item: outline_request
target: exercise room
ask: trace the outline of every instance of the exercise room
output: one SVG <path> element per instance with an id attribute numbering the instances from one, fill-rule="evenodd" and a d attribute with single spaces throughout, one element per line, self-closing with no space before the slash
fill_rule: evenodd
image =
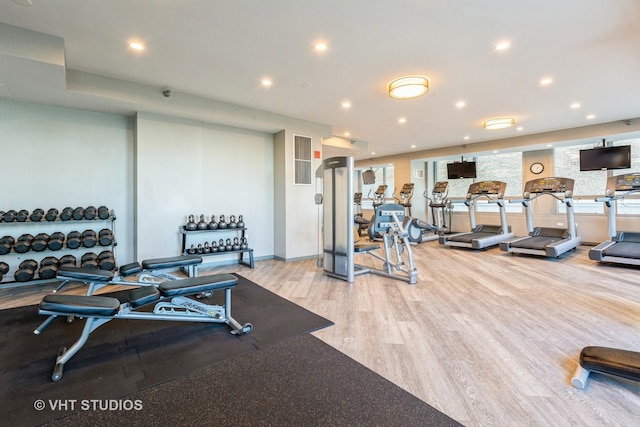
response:
<path id="1" fill-rule="evenodd" d="M 0 143 L 5 186 L 0 209 L 0 400 L 7 426 L 157 425 L 306 426 L 637 426 L 640 422 L 640 107 L 638 1 L 540 1 L 528 5 L 500 0 L 372 3 L 361 0 L 298 5 L 282 1 L 195 2 L 3 0 L 0 4 Z"/>

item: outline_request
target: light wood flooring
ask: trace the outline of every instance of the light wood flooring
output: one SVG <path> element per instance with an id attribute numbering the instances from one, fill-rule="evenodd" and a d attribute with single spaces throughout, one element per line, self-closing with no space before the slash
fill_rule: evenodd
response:
<path id="1" fill-rule="evenodd" d="M 419 271 L 419 282 L 414 285 L 369 274 L 357 277 L 353 284 L 324 276 L 313 259 L 286 263 L 274 260 L 256 261 L 255 269 L 234 265 L 201 270 L 202 274 L 236 272 L 283 297 L 335 322 L 334 326 L 315 332 L 315 336 L 463 424 L 469 426 L 640 426 L 640 383 L 593 374 L 586 390 L 578 390 L 569 385 L 581 348 L 587 345 L 603 345 L 640 351 L 640 268 L 603 265 L 588 260 L 589 247 L 583 246 L 559 259 L 507 254 L 498 250 L 476 251 L 440 246 L 436 241 L 414 246 L 414 258 Z M 52 290 L 44 285 L 0 291 L 0 308 L 37 303 L 43 294 Z M 379 267 L 379 263 L 366 255 L 357 255 L 361 263 Z M 242 324 L 252 319 L 238 319 Z"/>

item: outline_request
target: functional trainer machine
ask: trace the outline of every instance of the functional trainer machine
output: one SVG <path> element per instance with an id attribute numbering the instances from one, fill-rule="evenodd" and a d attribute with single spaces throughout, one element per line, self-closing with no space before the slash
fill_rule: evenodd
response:
<path id="1" fill-rule="evenodd" d="M 447 246 L 462 247 L 476 249 L 485 249 L 497 245 L 501 242 L 515 237 L 507 223 L 504 201 L 504 196 L 506 189 L 506 183 L 499 181 L 483 181 L 470 184 L 464 204 L 468 207 L 471 232 L 459 233 L 447 235 L 441 235 L 439 239 L 439 243 Z M 490 203 L 494 203 L 498 205 L 500 214 L 500 225 L 488 225 L 484 224 L 476 225 L 474 204 L 476 200 L 481 197 L 486 197 Z"/>
<path id="2" fill-rule="evenodd" d="M 552 177 L 534 179 L 526 182 L 523 194 L 523 199 L 510 200 L 510 203 L 522 203 L 524 207 L 529 235 L 515 238 L 501 242 L 499 246 L 502 251 L 551 257 L 558 257 L 564 253 L 577 247 L 581 242 L 581 237 L 577 236 L 573 206 L 573 194 L 574 180 L 569 178 Z M 564 203 L 566 207 L 567 228 L 538 227 L 534 228 L 531 202 L 542 196 L 550 196 Z"/>
<path id="3" fill-rule="evenodd" d="M 411 284 L 416 283 L 418 273 L 413 263 L 413 257 L 406 230 L 402 224 L 405 208 L 397 204 L 383 204 L 377 207 L 375 214 L 369 224 L 369 233 L 381 235 L 384 257 L 374 251 L 381 249 L 379 244 L 355 245 L 354 238 L 353 168 L 354 164 L 353 157 L 335 157 L 323 160 L 323 253 L 322 266 L 324 274 L 352 283 L 357 275 L 369 273 L 405 281 Z M 355 252 L 368 254 L 383 262 L 383 268 L 379 269 L 355 264 Z"/>
<path id="4" fill-rule="evenodd" d="M 640 265 L 640 232 L 622 231 L 617 231 L 616 220 L 616 202 L 624 199 L 630 195 L 640 193 L 640 173 L 629 173 L 621 175 L 609 177 L 607 181 L 607 187 L 605 193 L 605 197 L 594 199 L 599 202 L 604 202 L 608 209 L 608 233 L 610 240 L 603 242 L 592 248 L 589 252 L 589 259 L 603 263 L 609 262 L 623 264 Z"/>

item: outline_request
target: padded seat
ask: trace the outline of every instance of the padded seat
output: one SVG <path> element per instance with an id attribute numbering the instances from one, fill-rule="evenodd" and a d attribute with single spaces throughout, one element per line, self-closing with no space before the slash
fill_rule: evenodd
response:
<path id="1" fill-rule="evenodd" d="M 587 346 L 581 351 L 580 358 L 580 365 L 584 368 L 591 371 L 614 375 L 620 377 L 637 381 L 640 381 L 640 353 L 626 350 L 594 346 Z"/>
<path id="2" fill-rule="evenodd" d="M 225 289 L 235 287 L 237 280 L 236 276 L 229 274 L 218 274 L 214 275 L 195 277 L 170 281 L 160 283 L 158 289 L 162 295 L 166 297 L 193 294 L 208 291 L 213 291 L 221 289 Z"/>
<path id="3" fill-rule="evenodd" d="M 143 268 L 151 270 L 156 269 L 162 269 L 176 267 L 182 267 L 194 265 L 202 263 L 202 257 L 195 255 L 186 255 L 184 256 L 179 256 L 153 259 L 145 260 L 142 263 Z"/>
<path id="4" fill-rule="evenodd" d="M 57 313 L 62 315 L 71 314 L 77 316 L 113 316 L 117 314 L 119 310 L 120 304 L 118 298 L 95 296 L 50 294 L 44 297 L 40 303 L 40 310 Z"/>
<path id="5" fill-rule="evenodd" d="M 57 276 L 60 277 L 76 279 L 91 282 L 107 282 L 113 279 L 113 273 L 110 271 L 92 268 L 63 266 L 57 270 Z"/>
<path id="6" fill-rule="evenodd" d="M 145 286 L 133 289 L 128 292 L 128 299 L 131 306 L 135 308 L 151 303 L 160 299 L 160 292 L 153 286 Z"/>

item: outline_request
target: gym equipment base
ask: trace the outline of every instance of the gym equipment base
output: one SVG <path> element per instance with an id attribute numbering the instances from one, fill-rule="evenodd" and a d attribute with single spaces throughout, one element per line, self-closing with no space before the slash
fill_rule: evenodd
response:
<path id="1" fill-rule="evenodd" d="M 636 381 L 640 381 L 640 353 L 632 351 L 605 347 L 591 346 L 582 349 L 579 360 L 579 364 L 571 380 L 572 385 L 579 389 L 585 389 L 590 372 L 595 372 L 619 377 Z"/>

